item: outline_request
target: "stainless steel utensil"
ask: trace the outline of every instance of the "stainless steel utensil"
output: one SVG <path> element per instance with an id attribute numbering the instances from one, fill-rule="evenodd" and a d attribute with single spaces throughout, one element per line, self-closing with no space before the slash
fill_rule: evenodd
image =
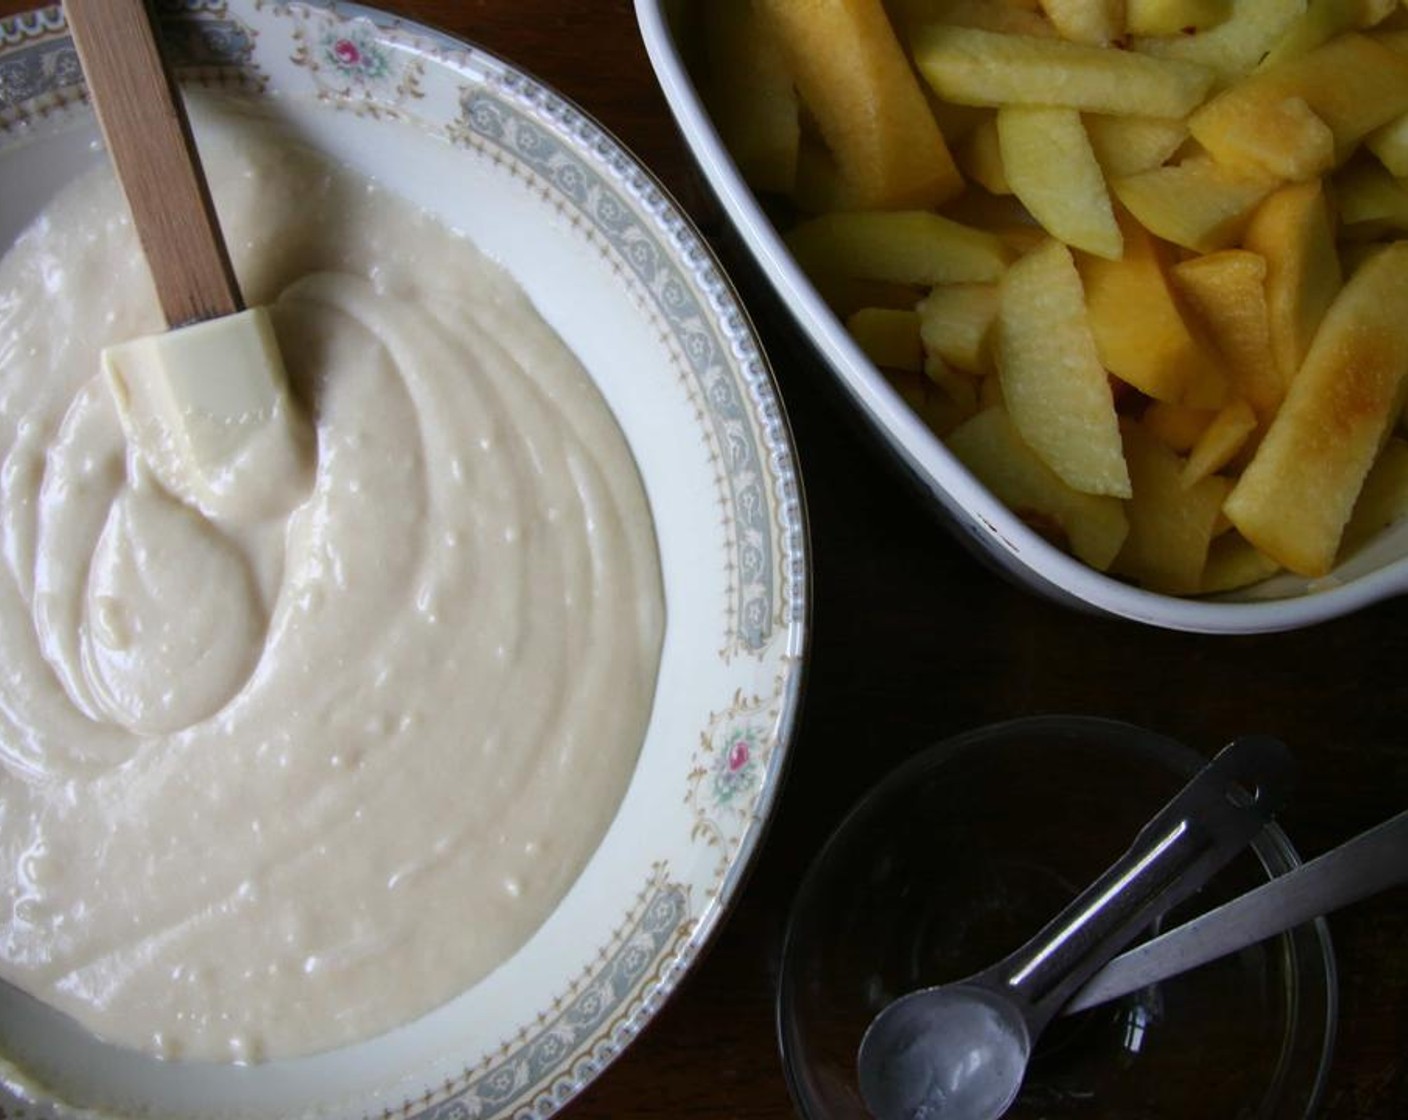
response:
<path id="1" fill-rule="evenodd" d="M 1236 951 L 1383 890 L 1408 882 L 1408 809 L 1322 855 L 1202 915 L 1159 935 L 1113 959 L 1091 978 L 1060 1011 L 1063 1016 L 1101 1004 Z"/>
<path id="2" fill-rule="evenodd" d="M 1130 849 L 1058 916 L 1025 945 L 991 967 L 961 982 L 913 992 L 885 1007 L 865 1033 L 858 1052 L 859 1085 L 864 1102 L 879 1120 L 990 1120 L 1003 1114 L 1018 1093 L 1035 1039 L 1080 985 L 1154 919 L 1193 892 L 1258 834 L 1288 793 L 1291 764 L 1287 749 L 1274 739 L 1254 735 L 1232 742 L 1141 830 Z"/>

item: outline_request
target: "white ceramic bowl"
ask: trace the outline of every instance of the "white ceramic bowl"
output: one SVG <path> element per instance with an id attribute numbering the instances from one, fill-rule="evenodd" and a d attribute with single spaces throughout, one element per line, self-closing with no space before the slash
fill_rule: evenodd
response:
<path id="1" fill-rule="evenodd" d="M 851 339 L 790 256 L 772 224 L 741 177 L 711 123 L 682 59 L 690 55 L 677 36 L 683 10 L 699 0 L 634 0 L 638 21 L 656 76 L 700 168 L 755 261 L 862 414 L 942 510 L 950 524 L 987 559 L 1022 585 L 1065 603 L 1168 628 L 1215 633 L 1243 633 L 1289 629 L 1322 621 L 1408 590 L 1408 520 L 1400 523 L 1327 577 L 1313 582 L 1283 575 L 1236 594 L 1200 600 L 1184 599 L 1144 591 L 1087 567 L 1036 534 L 975 479 L 913 413 Z"/>
<path id="2" fill-rule="evenodd" d="M 311 142 L 441 215 L 509 269 L 592 374 L 624 430 L 643 476 L 660 543 L 667 621 L 655 705 L 636 771 L 612 827 L 566 899 L 522 949 L 481 983 L 416 1022 L 368 1042 L 316 1056 L 247 1067 L 157 1062 L 99 1043 L 62 1018 L 0 984 L 0 1116 L 298 1117 L 549 1115 L 591 1081 L 643 1027 L 700 952 L 735 893 L 775 799 L 798 704 L 806 623 L 805 527 L 793 452 L 768 365 L 729 284 L 695 230 L 645 170 L 581 111 L 515 68 L 469 45 L 356 6 L 193 0 L 184 9 L 185 81 L 243 91 L 294 123 Z M 102 158 L 90 113 L 78 95 L 79 66 L 56 8 L 0 23 L 0 249 L 74 173 Z"/>

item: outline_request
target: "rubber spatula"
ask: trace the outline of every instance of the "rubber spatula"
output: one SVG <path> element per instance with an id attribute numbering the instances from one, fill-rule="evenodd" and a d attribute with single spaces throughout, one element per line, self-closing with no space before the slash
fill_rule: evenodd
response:
<path id="1" fill-rule="evenodd" d="M 245 308 L 223 238 L 180 93 L 164 61 L 154 16 L 145 0 L 65 0 L 64 9 L 107 146 L 142 246 L 169 331 L 108 346 L 102 361 L 128 438 L 167 489 L 215 519 L 258 520 L 281 511 L 306 493 L 311 431 L 292 398 L 270 316 L 264 308 Z"/>

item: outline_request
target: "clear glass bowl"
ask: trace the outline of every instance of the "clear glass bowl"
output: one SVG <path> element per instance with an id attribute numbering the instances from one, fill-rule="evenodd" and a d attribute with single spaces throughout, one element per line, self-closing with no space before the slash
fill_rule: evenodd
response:
<path id="1" fill-rule="evenodd" d="M 1083 717 L 1044 717 L 999 724 L 951 739 L 918 754 L 882 781 L 850 814 L 814 862 L 793 905 L 779 978 L 778 1031 L 785 1070 L 796 1107 L 809 1120 L 867 1117 L 855 1081 L 855 1054 L 865 1026 L 886 1003 L 910 990 L 967 976 L 1018 947 L 1124 851 L 1139 829 L 1206 759 L 1184 745 L 1126 724 Z M 1321 920 L 1119 1000 L 1055 1022 L 1040 1041 L 1011 1117 L 1238 1120 L 1299 1120 L 1314 1113 L 1333 1045 L 1338 992 L 1328 928 Z M 1284 833 L 1274 826 L 1163 924 L 1175 924 L 1300 863 Z"/>

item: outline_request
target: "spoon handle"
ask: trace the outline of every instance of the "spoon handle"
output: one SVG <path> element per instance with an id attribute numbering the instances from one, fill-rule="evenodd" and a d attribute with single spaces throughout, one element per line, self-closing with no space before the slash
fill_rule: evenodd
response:
<path id="1" fill-rule="evenodd" d="M 1391 887 L 1408 882 L 1408 811 L 1403 812 L 1324 854 L 1117 957 L 1087 982 L 1061 1010 L 1067 1015 L 1110 1000 L 1198 966 Z"/>
<path id="2" fill-rule="evenodd" d="M 164 315 L 170 328 L 242 311 L 243 305 L 179 93 L 164 64 L 147 0 L 65 0 L 64 10 L 96 112 L 146 256 Z"/>
<path id="3" fill-rule="evenodd" d="M 1079 897 L 1024 946 L 989 971 L 1027 1004 L 1031 1022 L 1044 1024 L 1086 979 L 1151 921 L 1190 895 L 1255 837 L 1283 803 L 1289 791 L 1292 765 L 1288 750 L 1279 741 L 1263 736 L 1247 736 L 1234 741 L 1206 766 L 1142 829 L 1129 849 Z"/>

